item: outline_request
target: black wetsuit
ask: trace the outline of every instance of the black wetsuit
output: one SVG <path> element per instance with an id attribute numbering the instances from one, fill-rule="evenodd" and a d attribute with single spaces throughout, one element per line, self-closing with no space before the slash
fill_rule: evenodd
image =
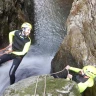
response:
<path id="1" fill-rule="evenodd" d="M 26 44 L 26 43 L 31 42 L 29 37 L 26 37 L 21 34 L 21 31 L 15 31 L 14 33 L 12 47 L 12 51 L 16 52 L 15 51 L 17 52 L 17 54 L 16 53 L 6 54 L 2 55 L 0 58 L 0 65 L 5 62 L 9 60 L 12 60 L 13 58 L 13 63 L 11 67 L 9 72 L 10 80 L 10 84 L 13 84 L 15 81 L 15 73 L 19 65 L 23 58 L 26 54 L 26 52 L 24 53 L 22 52 L 24 54 L 18 54 L 18 53 L 22 51 L 24 47 Z"/>

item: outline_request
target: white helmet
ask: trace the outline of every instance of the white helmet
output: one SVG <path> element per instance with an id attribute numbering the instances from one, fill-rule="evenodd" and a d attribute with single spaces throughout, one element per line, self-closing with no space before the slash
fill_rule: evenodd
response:
<path id="1" fill-rule="evenodd" d="M 32 25 L 30 23 L 26 22 L 24 22 L 21 26 L 21 28 L 28 28 L 32 29 Z"/>

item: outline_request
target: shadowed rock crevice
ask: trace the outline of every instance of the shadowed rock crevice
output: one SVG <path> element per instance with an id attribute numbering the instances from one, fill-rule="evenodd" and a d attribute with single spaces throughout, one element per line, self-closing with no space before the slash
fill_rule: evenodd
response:
<path id="1" fill-rule="evenodd" d="M 0 3 L 0 43 L 1 47 L 3 47 L 7 45 L 8 43 L 8 33 L 11 31 L 18 29 L 20 29 L 21 24 L 26 21 L 32 23 L 33 23 L 33 19 L 29 19 L 31 18 L 28 16 L 30 12 L 32 14 L 34 9 L 32 8 L 30 8 L 30 10 L 29 9 L 28 7 L 33 6 L 30 4 L 34 4 L 29 0 L 30 1 L 22 0 L 1 0 Z M 31 15 L 31 16 L 35 17 L 32 15 Z M 6 39 L 6 40 L 4 39 L 5 37 Z M 28 12 L 27 10 L 28 10 L 29 10 Z"/>

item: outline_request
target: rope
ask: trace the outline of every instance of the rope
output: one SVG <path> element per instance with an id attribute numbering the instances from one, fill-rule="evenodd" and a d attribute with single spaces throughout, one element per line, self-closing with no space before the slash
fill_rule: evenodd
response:
<path id="1" fill-rule="evenodd" d="M 3 52 L 5 53 L 0 54 L 0 56 L 4 55 L 5 54 L 9 54 L 13 52 L 14 51 L 9 51 L 9 53 Z"/>
<path id="2" fill-rule="evenodd" d="M 49 74 L 51 75 L 63 72 L 66 68 L 63 69 L 63 70 L 53 73 Z M 69 75 L 69 70 L 67 70 L 68 72 Z"/>
<path id="3" fill-rule="evenodd" d="M 39 75 L 36 82 L 36 85 L 35 89 L 34 96 L 36 96 L 37 88 L 39 77 Z"/>
<path id="4" fill-rule="evenodd" d="M 66 68 L 63 69 L 63 70 L 53 73 L 49 74 L 51 75 L 63 72 Z M 72 77 L 68 77 L 65 79 L 70 79 L 72 82 Z M 69 70 L 66 71 L 68 71 L 68 75 L 67 76 L 69 75 Z M 58 76 L 58 78 L 59 78 L 59 77 Z"/>
<path id="5" fill-rule="evenodd" d="M 1 49 L 0 52 L 5 50 L 9 47 L 11 47 L 9 45 L 6 47 Z"/>
<path id="6" fill-rule="evenodd" d="M 1 56 L 5 54 L 7 54 L 8 51 L 9 53 L 8 54 L 12 52 L 13 51 L 9 51 L 6 49 L 10 47 L 10 45 L 9 45 L 6 47 L 1 49 L 0 52 L 2 52 L 0 55 Z M 3 52 L 4 51 L 6 52 Z"/>
<path id="7" fill-rule="evenodd" d="M 6 47 L 1 49 L 0 52 L 2 52 L 0 55 L 1 56 L 5 54 L 7 53 L 3 52 L 4 51 L 8 50 L 6 49 L 10 47 L 9 45 Z M 11 52 L 11 51 L 10 50 L 10 52 Z"/>
<path id="8" fill-rule="evenodd" d="M 45 83 L 44 87 L 44 91 L 43 96 L 46 96 L 46 76 L 48 75 L 45 75 L 45 78 L 44 85 Z M 51 73 L 51 75 L 63 72 L 66 68 L 63 69 L 63 70 L 53 73 Z M 69 70 L 67 70 L 68 72 L 69 75 Z"/>
<path id="9" fill-rule="evenodd" d="M 46 96 L 46 74 L 45 76 L 45 80 L 44 85 L 45 83 L 44 90 L 43 96 Z"/>
<path id="10" fill-rule="evenodd" d="M 46 79 L 47 75 L 45 75 L 44 78 L 45 78 L 44 81 L 44 91 L 43 96 L 46 96 Z M 36 96 L 37 88 L 39 77 L 38 75 L 36 83 L 35 91 L 33 96 Z M 63 70 L 53 73 L 49 74 L 51 75 L 63 72 L 66 68 L 63 69 Z M 68 73 L 69 75 L 69 71 L 68 69 Z"/>

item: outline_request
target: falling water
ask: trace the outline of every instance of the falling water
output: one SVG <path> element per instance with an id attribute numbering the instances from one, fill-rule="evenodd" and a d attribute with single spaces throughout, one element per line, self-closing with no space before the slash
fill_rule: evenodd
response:
<path id="1" fill-rule="evenodd" d="M 65 0 L 67 1 L 61 0 L 34 0 L 34 9 L 35 19 L 34 17 L 35 25 L 34 23 L 35 29 L 34 35 L 35 37 L 35 43 L 33 44 L 32 45 L 27 55 L 25 56 L 18 69 L 16 72 L 16 82 L 17 82 L 22 79 L 26 78 L 30 76 L 44 74 L 48 74 L 50 73 L 50 69 L 51 61 L 55 54 L 57 52 L 60 45 L 62 41 L 63 40 L 66 33 L 65 24 L 66 26 L 66 20 L 68 16 L 71 7 L 72 1 L 73 0 Z M 0 92 L 2 93 L 5 88 L 9 85 L 9 78 L 8 73 L 9 75 L 9 70 L 12 64 L 12 61 L 7 62 L 7 63 L 0 67 Z"/>

